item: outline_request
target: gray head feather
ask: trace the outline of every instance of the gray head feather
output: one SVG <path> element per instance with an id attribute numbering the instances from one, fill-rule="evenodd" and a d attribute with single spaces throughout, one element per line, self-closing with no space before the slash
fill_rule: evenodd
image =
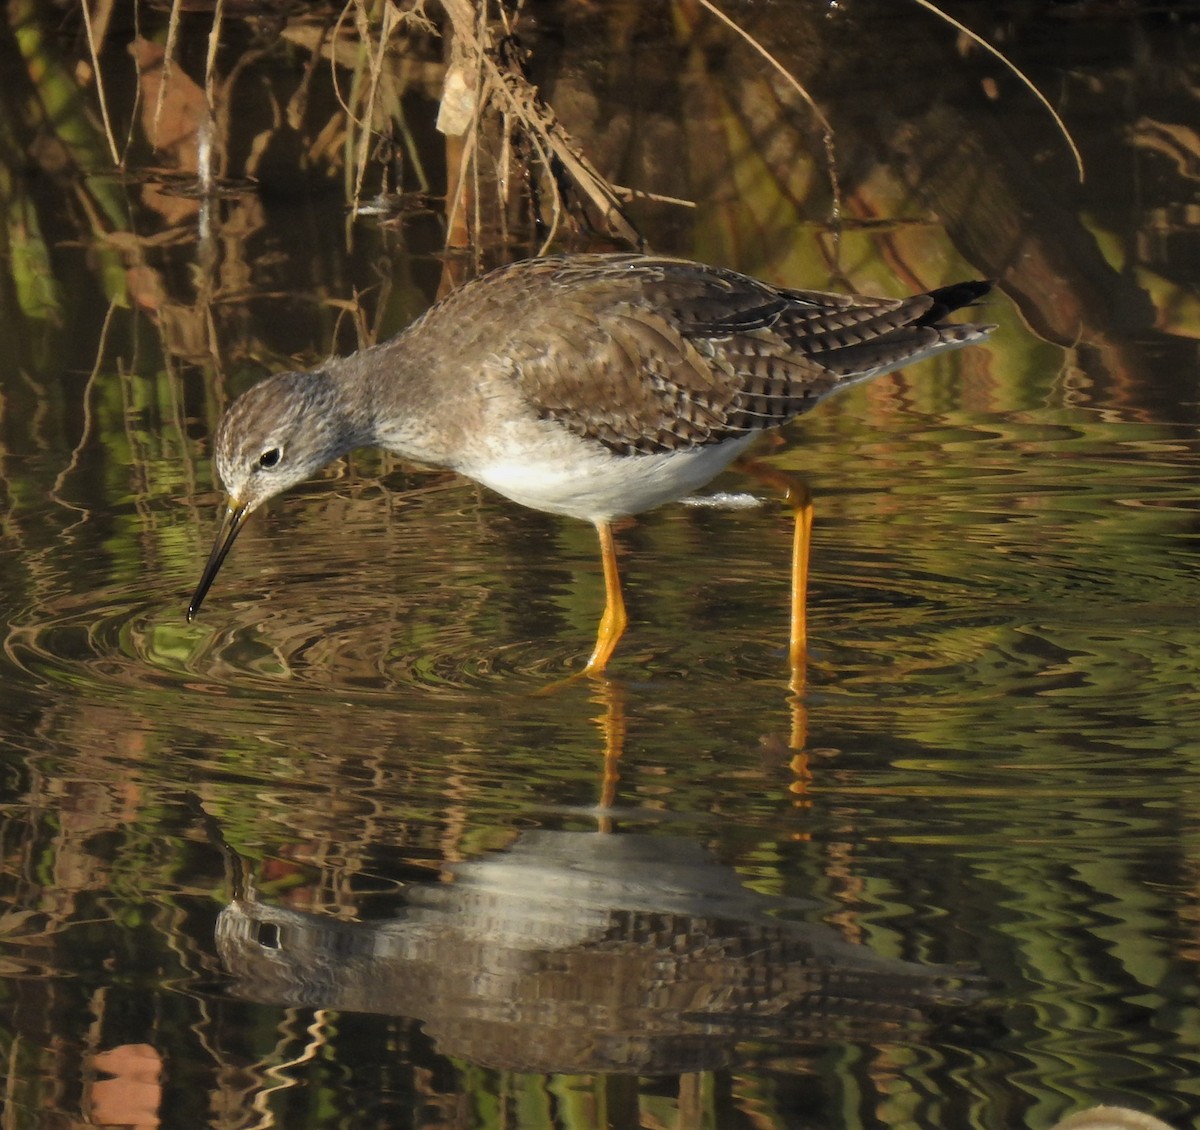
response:
<path id="1" fill-rule="evenodd" d="M 286 372 L 269 377 L 252 387 L 232 404 L 218 428 L 215 445 L 215 466 L 233 505 L 252 511 L 270 498 L 311 477 L 320 468 L 369 438 L 358 435 L 340 406 L 337 383 L 322 371 L 310 372 Z"/>

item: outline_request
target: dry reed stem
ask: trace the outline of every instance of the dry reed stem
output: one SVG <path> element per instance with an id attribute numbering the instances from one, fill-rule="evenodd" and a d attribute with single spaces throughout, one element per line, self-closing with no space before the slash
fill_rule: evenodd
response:
<path id="1" fill-rule="evenodd" d="M 810 108 L 822 130 L 822 138 L 826 156 L 826 164 L 832 196 L 832 210 L 835 218 L 841 215 L 841 196 L 840 185 L 837 175 L 833 127 L 814 99 L 794 75 L 757 39 L 710 0 L 698 0 L 699 5 L 713 15 L 739 36 L 780 74 Z"/>
<path id="2" fill-rule="evenodd" d="M 609 183 L 588 160 L 579 146 L 561 124 L 551 107 L 543 101 L 535 87 L 510 68 L 501 69 L 493 58 L 485 54 L 484 63 L 490 81 L 489 86 L 499 94 L 507 112 L 516 119 L 543 155 L 543 162 L 549 167 L 551 155 L 560 162 L 574 183 L 598 211 L 612 233 L 637 246 L 642 246 L 643 239 L 625 215 L 621 202 Z M 553 195 L 557 201 L 558 191 L 555 185 Z"/>
<path id="3" fill-rule="evenodd" d="M 447 247 L 461 247 L 469 244 L 469 230 L 460 213 L 463 209 L 468 176 L 477 176 L 478 125 L 482 114 L 482 47 L 474 43 L 474 18 L 467 0 L 442 0 L 452 24 L 451 57 L 443 84 L 443 103 L 439 113 L 438 126 L 448 137 L 462 137 L 462 146 L 449 199 L 446 220 Z M 471 113 L 465 117 L 465 128 L 460 129 L 458 108 L 447 114 L 447 89 L 457 82 L 461 82 L 463 91 L 471 91 Z M 466 79 L 468 61 L 474 63 L 474 83 Z M 463 34 L 463 28 L 470 28 L 470 34 Z M 467 44 L 474 44 L 474 50 L 467 50 Z"/>
<path id="4" fill-rule="evenodd" d="M 337 69 L 338 63 L 336 50 L 330 50 L 330 75 L 332 87 L 335 97 L 350 122 L 357 124 L 361 124 L 351 108 L 342 95 Z M 354 4 L 356 0 L 347 0 L 333 26 L 332 39 L 335 43 L 341 33 L 341 29 L 347 13 Z"/>
<path id="5" fill-rule="evenodd" d="M 153 132 L 155 137 L 159 136 L 161 115 L 164 105 L 165 94 L 170 82 L 174 51 L 176 46 L 181 18 L 181 0 L 172 0 L 168 26 L 168 33 L 162 61 L 162 75 L 155 106 L 153 122 Z"/>
<path id="6" fill-rule="evenodd" d="M 357 212 L 361 201 L 362 187 L 369 158 L 372 124 L 375 119 L 375 102 L 379 89 L 380 76 L 387 47 L 396 19 L 396 9 L 390 4 L 385 4 L 377 43 L 373 51 L 365 52 L 368 70 L 366 91 L 362 99 L 365 121 L 360 133 L 354 156 L 355 170 L 351 207 L 353 212 Z M 357 0 L 356 11 L 356 21 L 362 41 L 365 45 L 370 42 L 369 18 L 363 0 Z"/>
<path id="7" fill-rule="evenodd" d="M 639 247 L 642 243 L 641 236 L 625 216 L 620 200 L 607 181 L 590 163 L 531 83 L 508 67 L 502 67 L 497 63 L 486 26 L 486 3 L 478 7 L 479 27 L 469 0 L 443 0 L 443 6 L 450 19 L 456 44 L 473 61 L 482 80 L 476 89 L 475 117 L 478 121 L 494 97 L 501 108 L 501 113 L 519 124 L 547 169 L 556 158 L 585 198 L 595 207 L 612 233 Z M 551 231 L 556 230 L 560 221 L 561 203 L 557 186 L 552 184 L 555 210 Z"/>
<path id="8" fill-rule="evenodd" d="M 474 210 L 474 219 L 476 238 L 474 242 L 475 268 L 478 272 L 483 267 L 481 241 L 479 236 L 482 231 L 482 218 L 480 164 L 476 155 L 471 164 L 473 180 L 472 202 Z M 477 26 L 476 37 L 471 41 L 476 48 L 480 74 L 477 74 L 476 91 L 484 90 L 481 75 L 486 56 L 488 13 L 488 0 L 484 0 L 478 6 Z M 473 135 L 478 146 L 479 133 L 477 128 Z M 485 107 L 484 102 L 477 103 L 481 114 Z"/>
<path id="9" fill-rule="evenodd" d="M 87 0 L 80 0 L 81 8 L 92 66 L 95 78 L 105 136 L 115 165 L 119 167 L 122 163 L 113 131 L 104 84 L 103 72 L 100 63 L 96 32 Z M 101 22 L 101 39 L 104 35 L 112 13 L 112 0 L 106 0 L 99 6 L 102 13 Z"/>
<path id="10" fill-rule="evenodd" d="M 89 519 L 91 514 L 87 509 L 70 503 L 63 497 L 62 492 L 68 478 L 77 468 L 82 454 L 92 436 L 95 422 L 92 400 L 92 393 L 99 381 L 108 338 L 119 303 L 118 297 L 110 300 L 100 332 L 93 366 L 88 376 L 81 397 L 83 413 L 83 424 L 80 437 L 72 452 L 68 462 L 57 475 L 48 495 L 58 504 L 82 515 L 79 522 L 74 523 L 63 532 L 68 532 Z"/>
<path id="11" fill-rule="evenodd" d="M 914 0 L 915 3 L 943 19 L 958 31 L 999 61 L 1030 91 L 1046 110 L 1065 141 L 1074 161 L 1080 184 L 1085 181 L 1085 171 L 1082 156 L 1074 140 L 1061 117 L 1038 88 L 1006 55 L 964 24 L 939 8 L 929 0 Z"/>
<path id="12" fill-rule="evenodd" d="M 212 166 L 214 148 L 213 141 L 218 83 L 216 75 L 216 57 L 219 44 L 224 12 L 224 0 L 216 0 L 208 42 L 205 69 L 205 95 L 207 107 L 207 121 L 202 125 L 198 142 L 198 176 L 202 192 L 207 196 L 211 193 L 215 182 Z"/>

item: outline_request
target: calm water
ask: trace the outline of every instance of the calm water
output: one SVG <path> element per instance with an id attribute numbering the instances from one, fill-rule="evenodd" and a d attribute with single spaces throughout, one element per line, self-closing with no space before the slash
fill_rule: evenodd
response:
<path id="1" fill-rule="evenodd" d="M 195 200 L 107 177 L 55 180 L 40 149 L 29 74 L 83 168 L 105 168 L 103 132 L 68 98 L 87 48 L 68 18 L 37 45 L 5 28 L 5 313 L 8 349 L 0 368 L 5 517 L 0 553 L 3 1046 L 5 1127 L 602 1127 L 1040 1128 L 1098 1101 L 1130 1105 L 1188 1127 L 1200 1111 L 1200 507 L 1200 373 L 1195 160 L 1200 12 L 1054 4 L 998 22 L 990 4 L 949 6 L 1023 65 L 1072 130 L 1089 172 L 1082 188 L 1050 119 L 1013 77 L 915 6 L 793 3 L 729 7 L 803 81 L 833 123 L 839 226 L 820 134 L 801 99 L 692 4 L 534 9 L 533 69 L 567 125 L 615 182 L 699 204 L 632 209 L 651 244 L 798 285 L 893 293 L 978 275 L 999 279 L 993 342 L 851 390 L 790 429 L 769 460 L 808 479 L 817 503 L 807 686 L 789 690 L 785 654 L 790 522 L 777 499 L 731 474 L 712 489 L 753 494 L 757 506 L 663 508 L 618 533 L 632 622 L 606 681 L 554 685 L 585 662 L 604 595 L 592 529 L 523 510 L 467 482 L 361 452 L 250 522 L 195 624 L 183 618 L 218 516 L 208 441 L 229 398 L 264 374 L 402 327 L 443 286 L 441 204 L 446 156 L 432 127 L 440 47 L 409 44 L 402 188 L 435 196 L 397 222 L 345 221 L 339 135 L 316 142 L 337 104 L 317 67 L 306 126 L 279 130 L 268 103 L 291 106 L 309 56 L 298 38 L 229 23 L 222 75 L 253 46 L 268 46 L 265 76 L 242 80 L 227 174 L 253 162 L 260 190 L 222 196 L 203 227 Z M 135 119 L 127 27 L 111 26 L 105 50 L 118 140 Z M 202 75 L 209 16 L 184 20 L 180 57 Z M 136 129 L 131 161 L 189 172 L 186 147 L 152 154 Z"/>

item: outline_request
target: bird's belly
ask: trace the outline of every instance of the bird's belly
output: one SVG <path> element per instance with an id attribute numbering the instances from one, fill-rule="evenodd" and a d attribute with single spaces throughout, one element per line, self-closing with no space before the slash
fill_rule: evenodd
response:
<path id="1" fill-rule="evenodd" d="M 493 461 L 470 470 L 471 477 L 508 498 L 530 508 L 596 522 L 639 513 L 684 496 L 708 483 L 754 441 L 751 434 L 715 444 L 664 454 L 640 455 L 617 455 L 598 449 L 566 462 L 533 452 L 521 458 Z"/>

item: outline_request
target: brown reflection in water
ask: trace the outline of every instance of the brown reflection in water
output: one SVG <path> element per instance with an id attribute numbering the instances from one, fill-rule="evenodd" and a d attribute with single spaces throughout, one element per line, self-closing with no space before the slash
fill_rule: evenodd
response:
<path id="1" fill-rule="evenodd" d="M 86 1105 L 91 1121 L 97 1125 L 127 1127 L 131 1130 L 151 1130 L 160 1125 L 159 1113 L 163 1096 L 162 1077 L 163 1067 L 162 1056 L 154 1047 L 144 1044 L 119 1046 L 97 1053 L 92 1062 L 95 1070 L 106 1076 L 92 1082 Z"/>
<path id="2" fill-rule="evenodd" d="M 956 972 L 879 957 L 825 927 L 790 923 L 774 916 L 790 904 L 752 893 L 694 843 L 662 836 L 526 831 L 507 852 L 447 868 L 445 883 L 410 885 L 395 916 L 384 921 L 348 922 L 265 904 L 246 888 L 217 920 L 217 947 L 239 996 L 273 1005 L 394 1014 L 419 1018 L 441 1054 L 518 1072 L 676 1074 L 706 1070 L 733 1062 L 738 1042 L 765 1037 L 818 1044 L 836 1039 L 883 1040 L 924 1027 L 930 1014 L 978 996 L 979 988 Z"/>

